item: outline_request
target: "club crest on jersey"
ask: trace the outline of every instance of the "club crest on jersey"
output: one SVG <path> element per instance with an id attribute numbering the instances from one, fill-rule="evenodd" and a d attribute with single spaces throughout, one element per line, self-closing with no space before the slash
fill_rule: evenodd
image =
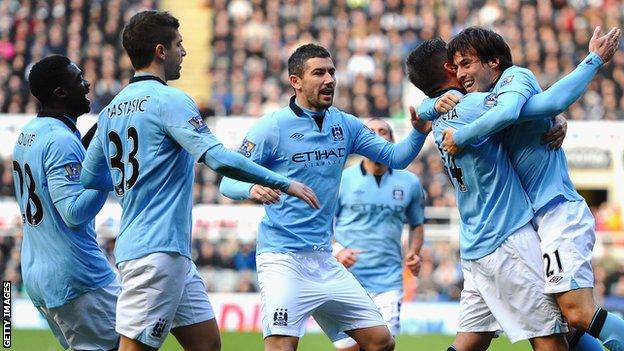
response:
<path id="1" fill-rule="evenodd" d="M 81 169 L 81 164 L 77 163 L 70 163 L 66 165 L 65 164 L 64 168 L 66 172 L 66 177 L 69 181 L 78 182 L 80 181 Z"/>
<path id="2" fill-rule="evenodd" d="M 393 199 L 396 200 L 403 200 L 404 194 L 403 190 L 401 188 L 395 187 L 393 190 Z"/>
<path id="3" fill-rule="evenodd" d="M 154 326 L 150 335 L 156 338 L 162 338 L 163 334 L 164 331 L 167 324 L 167 320 L 163 318 L 159 318 L 159 319 Z"/>
<path id="4" fill-rule="evenodd" d="M 283 308 L 277 308 L 274 313 L 273 318 L 273 325 L 278 326 L 287 326 L 288 324 L 288 316 L 287 309 Z"/>
<path id="5" fill-rule="evenodd" d="M 340 125 L 336 124 L 331 127 L 331 130 L 334 141 L 340 141 L 344 140 L 344 136 L 342 128 Z"/>
<path id="6" fill-rule="evenodd" d="M 242 154 L 246 157 L 250 157 L 252 152 L 256 145 L 256 144 L 245 138 L 242 143 L 238 151 L 238 152 Z"/>
<path id="7" fill-rule="evenodd" d="M 296 140 L 298 141 L 302 139 L 304 135 L 300 133 L 297 132 L 297 133 L 292 134 L 290 137 L 291 139 Z"/>
<path id="8" fill-rule="evenodd" d="M 188 122 L 193 126 L 195 131 L 199 133 L 203 132 L 208 131 L 208 127 L 200 115 L 191 118 Z"/>
<path id="9" fill-rule="evenodd" d="M 490 108 L 496 105 L 497 103 L 497 96 L 495 93 L 491 93 L 486 97 L 484 102 L 485 106 Z"/>
<path id="10" fill-rule="evenodd" d="M 502 81 L 501 86 L 502 87 L 507 85 L 511 83 L 514 77 L 514 75 L 510 75 L 508 76 Z"/>

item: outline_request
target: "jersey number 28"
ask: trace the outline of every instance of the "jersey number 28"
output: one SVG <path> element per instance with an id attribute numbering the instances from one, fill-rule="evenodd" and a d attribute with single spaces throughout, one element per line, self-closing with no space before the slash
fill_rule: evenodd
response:
<path id="1" fill-rule="evenodd" d="M 13 169 L 16 174 L 17 172 L 20 199 L 23 199 L 24 191 L 24 186 L 26 183 L 27 189 L 27 197 L 25 206 L 26 212 L 22 214 L 23 220 L 31 225 L 36 226 L 43 220 L 43 208 L 41 200 L 35 191 L 36 187 L 31 169 L 28 163 L 24 163 L 24 171 L 22 173 L 22 168 L 17 161 L 13 161 Z M 28 179 L 28 182 L 24 177 L 24 172 Z"/>

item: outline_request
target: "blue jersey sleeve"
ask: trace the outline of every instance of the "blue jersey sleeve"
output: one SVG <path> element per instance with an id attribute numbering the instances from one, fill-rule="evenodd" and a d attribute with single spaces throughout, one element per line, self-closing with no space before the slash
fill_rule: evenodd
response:
<path id="1" fill-rule="evenodd" d="M 435 110 L 435 104 L 438 98 L 427 98 L 422 101 L 417 110 L 417 114 L 421 119 L 431 121 L 435 119 L 441 115 Z"/>
<path id="2" fill-rule="evenodd" d="M 420 151 L 427 136 L 413 129 L 404 140 L 396 144 L 394 144 L 375 134 L 374 132 L 364 125 L 364 123 L 354 116 L 348 115 L 347 121 L 352 139 L 351 153 L 356 153 L 366 157 L 376 162 L 382 163 L 392 168 L 399 169 L 405 169 Z"/>
<path id="3" fill-rule="evenodd" d="M 103 146 L 99 134 L 96 133 L 90 144 L 82 164 L 82 169 L 80 177 L 80 181 L 85 188 L 109 191 L 113 189 L 113 185 L 112 180 L 108 166 L 107 159 L 104 153 Z"/>
<path id="4" fill-rule="evenodd" d="M 545 91 L 531 97 L 523 107 L 520 116 L 519 121 L 524 121 L 547 118 L 560 114 L 579 98 L 585 91 L 599 69 L 604 63 L 599 55 L 592 52 L 578 65 L 576 69 L 562 78 Z"/>
<path id="5" fill-rule="evenodd" d="M 58 137 L 48 145 L 44 161 L 47 181 L 52 202 L 66 224 L 70 227 L 76 227 L 92 220 L 102 207 L 106 200 L 107 191 L 85 190 L 80 182 L 82 153 L 80 141 L 73 134 L 66 137 Z"/>
<path id="6" fill-rule="evenodd" d="M 276 148 L 279 135 L 273 119 L 269 117 L 265 117 L 260 119 L 258 123 L 252 127 L 244 139 L 238 151 L 238 153 L 257 164 L 265 166 L 271 158 Z M 236 200 L 250 199 L 249 192 L 254 183 L 235 180 L 228 177 L 223 177 L 220 187 L 220 192 L 227 197 Z"/>
<path id="7" fill-rule="evenodd" d="M 415 180 L 413 184 L 412 198 L 410 203 L 407 209 L 406 214 L 407 223 L 411 226 L 423 225 L 424 221 L 424 192 L 422 187 L 419 181 Z"/>
<path id="8" fill-rule="evenodd" d="M 497 86 L 501 86 L 496 90 L 497 98 L 496 105 L 476 120 L 458 129 L 453 136 L 455 142 L 461 147 L 468 145 L 492 135 L 517 121 L 523 106 L 530 97 L 538 92 L 536 88 L 537 84 L 536 78 L 529 70 L 523 69 L 514 70 L 508 69 L 501 77 Z M 508 74 L 504 74 L 508 71 L 512 71 Z"/>

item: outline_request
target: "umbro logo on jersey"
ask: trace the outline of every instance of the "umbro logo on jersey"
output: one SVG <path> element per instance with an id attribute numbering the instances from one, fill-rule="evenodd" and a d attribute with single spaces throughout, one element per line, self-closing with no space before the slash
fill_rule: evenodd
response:
<path id="1" fill-rule="evenodd" d="M 297 133 L 292 134 L 290 137 L 291 139 L 296 140 L 297 140 L 297 141 L 302 139 L 304 135 L 300 133 L 297 132 Z"/>
<path id="2" fill-rule="evenodd" d="M 334 141 L 340 141 L 344 140 L 344 134 L 341 126 L 337 124 L 331 127 L 331 130 Z"/>
<path id="3" fill-rule="evenodd" d="M 163 318 L 159 318 L 159 319 L 154 326 L 152 331 L 150 335 L 156 338 L 161 338 L 165 329 L 167 324 L 167 320 Z"/>
<path id="4" fill-rule="evenodd" d="M 559 275 L 556 275 L 551 278 L 550 277 L 549 283 L 553 284 L 557 284 L 563 280 L 563 277 Z"/>
<path id="5" fill-rule="evenodd" d="M 287 326 L 288 324 L 288 316 L 287 309 L 283 308 L 277 308 L 274 313 L 273 320 L 274 320 L 273 325 L 278 326 Z"/>

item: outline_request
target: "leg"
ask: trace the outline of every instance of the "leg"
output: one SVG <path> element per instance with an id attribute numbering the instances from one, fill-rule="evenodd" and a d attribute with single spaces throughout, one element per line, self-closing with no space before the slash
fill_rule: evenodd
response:
<path id="1" fill-rule="evenodd" d="M 136 340 L 129 338 L 125 336 L 121 335 L 120 340 L 119 351 L 153 351 L 157 350 L 157 348 L 153 348 L 146 345 Z"/>
<path id="2" fill-rule="evenodd" d="M 491 342 L 495 335 L 495 332 L 458 332 L 454 341 L 453 344 L 455 351 L 485 351 L 489 346 Z"/>
<path id="3" fill-rule="evenodd" d="M 270 335 L 264 339 L 265 351 L 294 351 L 297 349 L 299 338 L 292 336 L 274 335 Z"/>
<path id="4" fill-rule="evenodd" d="M 221 341 L 218 326 L 214 318 L 210 320 L 194 324 L 171 329 L 171 332 L 176 338 L 185 351 L 219 351 L 221 348 Z"/>
<path id="5" fill-rule="evenodd" d="M 340 339 L 336 341 L 333 342 L 334 346 L 336 349 L 336 351 L 359 351 L 360 349 L 359 345 L 350 337 L 345 337 L 347 338 Z"/>
<path id="6" fill-rule="evenodd" d="M 219 330 L 205 286 L 198 273 L 194 264 L 191 263 L 185 281 L 184 290 L 178 306 L 171 331 L 184 349 L 188 351 L 220 351 L 221 345 Z"/>
<path id="7" fill-rule="evenodd" d="M 557 294 L 556 297 L 557 302 L 563 314 L 566 318 L 569 324 L 573 327 L 582 330 L 588 330 L 593 317 L 597 308 L 594 302 L 592 288 L 583 288 Z"/>
<path id="8" fill-rule="evenodd" d="M 565 334 L 554 334 L 549 336 L 539 337 L 529 339 L 534 351 L 568 351 L 568 345 L 565 338 Z"/>
<path id="9" fill-rule="evenodd" d="M 386 325 L 381 326 L 377 326 L 346 331 L 346 333 L 354 339 L 361 348 L 367 351 L 393 351 L 396 344 Z"/>

